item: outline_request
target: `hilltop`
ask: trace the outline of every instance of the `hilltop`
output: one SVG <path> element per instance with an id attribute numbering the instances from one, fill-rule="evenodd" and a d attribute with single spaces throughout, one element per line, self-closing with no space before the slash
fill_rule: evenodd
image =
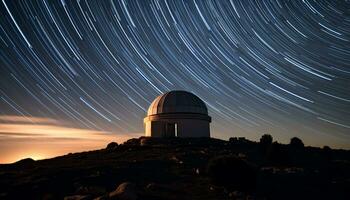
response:
<path id="1" fill-rule="evenodd" d="M 350 151 L 344 150 L 333 150 L 329 148 L 304 147 L 303 145 L 285 145 L 274 142 L 260 143 L 250 141 L 243 138 L 232 138 L 228 141 L 211 138 L 148 138 L 142 137 L 129 140 L 122 144 L 111 143 L 104 149 L 78 153 L 73 153 L 50 159 L 35 161 L 31 159 L 25 159 L 15 163 L 0 165 L 0 199 L 137 199 L 239 199 L 347 199 L 350 195 Z"/>

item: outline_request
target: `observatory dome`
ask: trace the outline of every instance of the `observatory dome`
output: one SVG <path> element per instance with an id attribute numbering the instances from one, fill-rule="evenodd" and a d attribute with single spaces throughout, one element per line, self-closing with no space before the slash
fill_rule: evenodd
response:
<path id="1" fill-rule="evenodd" d="M 190 92 L 176 90 L 178 91 L 170 91 L 159 96 L 152 102 L 148 110 L 147 115 L 144 119 L 145 129 L 145 135 L 151 137 L 210 137 L 210 129 L 209 124 L 212 118 L 208 115 L 208 111 L 205 103 L 198 97 Z"/>
<path id="2" fill-rule="evenodd" d="M 193 94 L 189 92 L 185 91 L 181 91 L 177 90 L 179 91 L 171 91 L 163 94 L 159 96 L 153 101 L 148 110 L 147 116 L 159 114 L 174 113 L 194 113 L 199 114 L 208 115 L 208 113 L 207 108 L 205 104 L 200 98 Z"/>

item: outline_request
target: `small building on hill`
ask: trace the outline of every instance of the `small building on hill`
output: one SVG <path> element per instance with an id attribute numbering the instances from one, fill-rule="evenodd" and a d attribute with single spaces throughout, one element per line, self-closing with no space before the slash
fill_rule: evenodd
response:
<path id="1" fill-rule="evenodd" d="M 197 96 L 187 91 L 170 91 L 159 96 L 153 101 L 148 110 L 147 115 L 144 119 L 145 131 L 145 135 L 149 137 L 210 137 L 210 126 L 211 118 L 208 114 L 207 108 L 204 102 Z"/>

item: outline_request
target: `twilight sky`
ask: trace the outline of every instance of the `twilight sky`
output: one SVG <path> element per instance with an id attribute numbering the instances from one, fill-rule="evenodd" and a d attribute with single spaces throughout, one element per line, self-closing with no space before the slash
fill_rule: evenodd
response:
<path id="1" fill-rule="evenodd" d="M 52 140 L 66 139 L 74 136 L 77 146 L 85 139 L 74 131 L 81 131 L 88 135 L 99 135 L 102 142 L 143 135 L 143 118 L 149 105 L 155 97 L 166 91 L 177 89 L 193 92 L 206 102 L 213 121 L 211 125 L 212 136 L 225 139 L 234 136 L 242 136 L 256 140 L 264 133 L 269 133 L 280 142 L 288 142 L 293 135 L 299 137 L 308 145 L 350 148 L 350 1 L 301 1 L 206 0 L 141 0 L 137 1 L 119 0 L 112 1 L 102 0 L 51 1 L 47 0 L 2 0 L 0 8 L 0 152 L 18 147 L 18 141 L 25 143 L 36 140 L 39 146 L 48 139 L 35 134 L 45 134 L 47 124 L 56 131 Z"/>

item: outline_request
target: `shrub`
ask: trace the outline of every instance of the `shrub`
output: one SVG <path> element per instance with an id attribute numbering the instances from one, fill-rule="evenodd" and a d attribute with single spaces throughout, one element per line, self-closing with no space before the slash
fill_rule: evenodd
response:
<path id="1" fill-rule="evenodd" d="M 328 146 L 324 146 L 322 150 L 321 154 L 326 161 L 330 161 L 332 160 L 332 156 L 333 154 L 332 149 Z"/>
<path id="2" fill-rule="evenodd" d="M 266 161 L 268 164 L 279 165 L 285 165 L 289 163 L 289 157 L 288 153 L 284 147 L 280 144 L 277 142 L 273 142 L 269 147 L 267 150 L 266 155 Z"/>
<path id="3" fill-rule="evenodd" d="M 328 146 L 327 145 L 323 147 L 323 150 L 326 151 L 331 151 L 332 149 Z"/>
<path id="4" fill-rule="evenodd" d="M 230 137 L 229 139 L 229 143 L 233 144 L 237 144 L 238 142 L 238 138 L 236 137 Z"/>
<path id="5" fill-rule="evenodd" d="M 22 165 L 33 165 L 35 162 L 36 161 L 31 158 L 24 158 L 26 159 L 22 159 L 16 162 L 15 163 L 15 164 Z"/>
<path id="6" fill-rule="evenodd" d="M 118 143 L 114 142 L 112 142 L 108 144 L 106 148 L 107 149 L 114 149 L 118 147 Z"/>
<path id="7" fill-rule="evenodd" d="M 261 136 L 260 140 L 260 144 L 265 145 L 267 146 L 272 144 L 273 138 L 270 134 L 265 134 Z"/>
<path id="8" fill-rule="evenodd" d="M 228 187 L 232 189 L 237 189 L 243 191 L 251 191 L 255 189 L 256 181 L 256 171 L 254 167 L 245 161 L 235 156 L 228 156 L 220 156 L 212 158 L 209 162 L 207 166 L 207 171 L 208 175 L 213 183 L 217 185 L 222 186 Z"/>
<path id="9" fill-rule="evenodd" d="M 290 143 L 289 145 L 293 148 L 303 148 L 304 146 L 304 144 L 301 139 L 297 138 L 298 137 L 293 137 L 292 139 L 291 137 Z"/>

